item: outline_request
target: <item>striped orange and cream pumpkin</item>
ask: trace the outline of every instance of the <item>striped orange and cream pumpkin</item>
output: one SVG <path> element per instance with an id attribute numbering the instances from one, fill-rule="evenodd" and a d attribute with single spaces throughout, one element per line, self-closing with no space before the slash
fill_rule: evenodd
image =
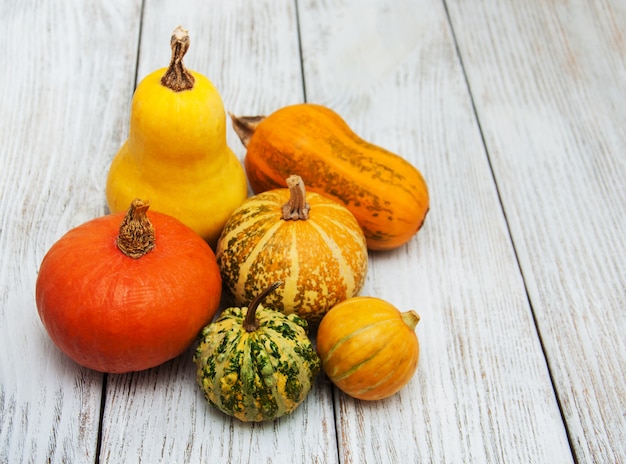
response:
<path id="1" fill-rule="evenodd" d="M 336 201 L 316 193 L 306 191 L 301 178 L 295 175 L 288 178 L 288 187 L 271 190 L 248 198 L 229 218 L 218 241 L 216 253 L 226 291 L 238 306 L 248 305 L 256 295 L 275 281 L 282 281 L 283 285 L 267 298 L 267 305 L 286 314 L 295 313 L 310 323 L 317 324 L 328 310 L 336 304 L 359 293 L 364 283 L 368 265 L 367 247 L 363 231 L 350 211 Z"/>
<path id="2" fill-rule="evenodd" d="M 415 329 L 421 317 L 413 310 L 402 312 L 390 303 L 379 298 L 359 296 L 345 300 L 331 309 L 321 322 L 318 328 L 316 342 L 317 350 L 322 362 L 322 367 L 328 378 L 341 390 L 352 397 L 364 400 L 379 400 L 393 395 L 409 382 L 416 371 L 420 354 L 419 343 Z"/>

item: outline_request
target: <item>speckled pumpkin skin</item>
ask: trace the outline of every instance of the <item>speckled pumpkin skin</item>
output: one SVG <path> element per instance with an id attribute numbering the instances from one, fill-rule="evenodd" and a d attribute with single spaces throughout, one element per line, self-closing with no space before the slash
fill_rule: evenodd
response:
<path id="1" fill-rule="evenodd" d="M 218 243 L 216 253 L 225 289 L 239 307 L 248 305 L 260 291 L 275 281 L 282 281 L 284 285 L 266 298 L 267 305 L 286 314 L 295 313 L 304 318 L 311 324 L 317 324 L 328 310 L 339 302 L 358 294 L 364 284 L 368 265 L 367 245 L 362 230 L 353 215 L 342 205 L 324 196 L 307 191 L 306 198 L 310 206 L 309 218 L 305 220 L 283 220 L 281 208 L 290 198 L 289 189 L 275 189 L 250 198 L 233 213 L 227 222 Z"/>
<path id="2" fill-rule="evenodd" d="M 325 106 L 308 103 L 285 106 L 271 114 L 258 124 L 248 142 L 244 163 L 249 182 L 256 193 L 285 186 L 285 178 L 294 172 L 300 175 L 309 190 L 329 196 L 347 207 L 354 215 L 364 231 L 369 248 L 373 250 L 386 250 L 396 248 L 409 241 L 422 227 L 429 208 L 429 194 L 427 185 L 420 171 L 401 156 L 361 139 L 338 114 Z"/>
<path id="3" fill-rule="evenodd" d="M 293 412 L 309 393 L 320 370 L 320 360 L 308 337 L 306 321 L 293 314 L 287 316 L 279 312 L 259 306 L 255 313 L 260 326 L 254 332 L 247 332 L 242 325 L 248 308 L 233 307 L 226 309 L 217 321 L 205 327 L 201 333 L 201 340 L 193 358 L 197 366 L 197 381 L 208 402 L 223 412 L 246 422 L 272 420 Z"/>

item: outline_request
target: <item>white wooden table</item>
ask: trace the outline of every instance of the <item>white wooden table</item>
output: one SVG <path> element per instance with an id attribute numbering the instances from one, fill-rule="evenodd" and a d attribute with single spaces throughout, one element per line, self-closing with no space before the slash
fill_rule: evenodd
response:
<path id="1" fill-rule="evenodd" d="M 519 1 L 451 0 L 261 0 L 5 2 L 0 7 L 0 281 L 0 463 L 334 463 L 626 463 L 626 3 L 621 0 Z M 244 424 L 208 407 L 195 383 L 191 351 L 155 369 L 127 375 L 105 375 L 79 367 L 55 349 L 37 316 L 33 289 L 43 253 L 67 230 L 106 212 L 104 188 L 109 162 L 127 135 L 131 95 L 138 79 L 169 62 L 169 35 L 179 23 L 189 30 L 192 42 L 185 64 L 209 77 L 219 89 L 227 110 L 240 115 L 268 114 L 284 105 L 308 100 L 335 108 L 362 137 L 403 155 L 422 171 L 430 187 L 431 209 L 423 229 L 409 244 L 391 252 L 373 254 L 363 294 L 384 298 L 403 310 L 416 309 L 422 318 L 417 330 L 422 350 L 417 374 L 401 392 L 388 400 L 370 403 L 353 400 L 334 389 L 323 375 L 297 412 L 272 423 Z M 245 151 L 229 126 L 228 143 L 242 160 Z"/>

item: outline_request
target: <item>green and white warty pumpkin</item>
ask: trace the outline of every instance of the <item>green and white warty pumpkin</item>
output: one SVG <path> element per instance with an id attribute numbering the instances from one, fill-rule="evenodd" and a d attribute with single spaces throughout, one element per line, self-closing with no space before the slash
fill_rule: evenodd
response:
<path id="1" fill-rule="evenodd" d="M 193 358 L 197 366 L 197 381 L 207 400 L 223 412 L 246 422 L 272 420 L 293 412 L 309 393 L 320 370 L 320 360 L 308 337 L 306 320 L 294 314 L 287 315 L 262 306 L 260 302 L 281 283 L 277 282 L 259 295 L 248 307 L 233 307 L 225 309 L 217 320 L 202 330 L 200 342 Z"/>

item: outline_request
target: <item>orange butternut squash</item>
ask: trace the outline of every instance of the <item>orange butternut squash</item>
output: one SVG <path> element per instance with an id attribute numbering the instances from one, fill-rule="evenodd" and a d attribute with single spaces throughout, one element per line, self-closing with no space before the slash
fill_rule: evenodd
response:
<path id="1" fill-rule="evenodd" d="M 429 197 L 427 185 L 421 173 L 404 158 L 385 149 L 365 141 L 356 134 L 338 114 L 325 106 L 304 103 L 284 107 L 268 116 L 242 117 L 231 116 L 234 128 L 247 150 L 244 165 L 250 184 L 255 193 L 286 186 L 285 179 L 295 171 L 301 176 L 309 191 L 319 193 L 338 201 L 353 213 L 364 232 L 370 250 L 385 250 L 399 247 L 411 239 L 421 228 L 429 208 Z"/>

